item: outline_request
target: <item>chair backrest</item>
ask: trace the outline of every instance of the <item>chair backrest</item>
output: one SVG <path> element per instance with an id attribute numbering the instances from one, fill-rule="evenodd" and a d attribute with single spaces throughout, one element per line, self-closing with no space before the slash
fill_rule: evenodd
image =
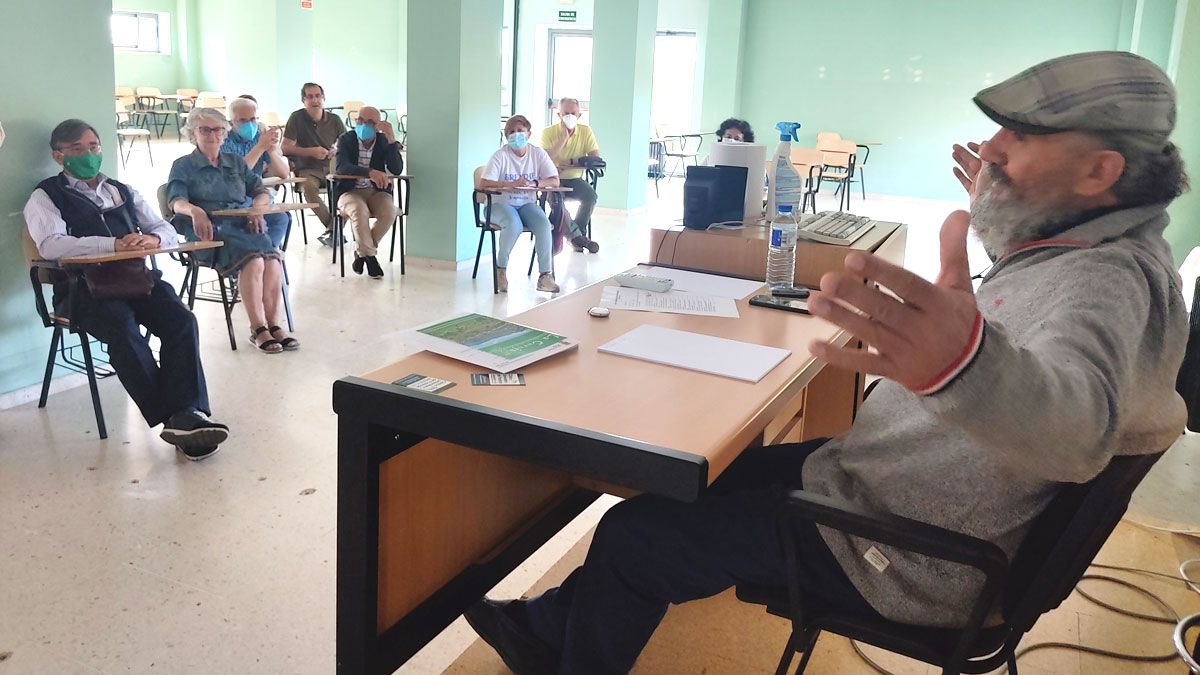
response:
<path id="1" fill-rule="evenodd" d="M 175 213 L 168 202 L 167 197 L 167 184 L 163 184 L 158 187 L 156 192 L 160 213 L 165 220 L 171 221 Z"/>
<path id="2" fill-rule="evenodd" d="M 1103 471 L 1088 483 L 1065 485 L 1037 518 L 1013 559 L 1006 587 L 1003 611 L 1005 620 L 1021 633 L 1028 631 L 1042 614 L 1055 608 L 1069 595 L 1125 513 L 1133 491 L 1163 453 L 1156 454 L 1115 456 Z"/>
<path id="3" fill-rule="evenodd" d="M 199 97 L 199 92 L 197 89 L 189 88 L 176 88 L 176 94 L 181 96 Z"/>
<path id="4" fill-rule="evenodd" d="M 260 114 L 260 120 L 265 124 L 269 126 L 279 126 L 283 124 L 278 113 L 274 111 L 268 111 Z"/>
<path id="5" fill-rule="evenodd" d="M 159 88 L 146 86 L 147 87 L 136 87 L 136 96 L 161 96 L 161 91 Z"/>
<path id="6" fill-rule="evenodd" d="M 792 147 L 790 154 L 790 160 L 793 165 L 803 165 L 807 166 L 818 165 L 822 163 L 824 153 L 818 149 L 812 148 L 798 148 Z"/>
<path id="7" fill-rule="evenodd" d="M 822 162 L 825 166 L 848 169 L 853 165 L 857 146 L 853 141 L 841 139 L 827 142 L 823 145 L 818 145 L 818 149 L 824 154 Z"/>
<path id="8" fill-rule="evenodd" d="M 822 131 L 817 134 L 816 139 L 816 144 L 818 148 L 823 148 L 828 145 L 841 140 L 841 136 L 838 132 Z"/>
<path id="9" fill-rule="evenodd" d="M 135 92 L 132 87 L 124 86 L 115 86 L 115 95 L 118 97 L 134 96 Z"/>
<path id="10" fill-rule="evenodd" d="M 197 107 L 202 107 L 215 108 L 219 110 L 224 114 L 227 106 L 226 99 L 220 96 L 213 96 L 202 96 L 198 99 L 198 103 Z"/>
<path id="11" fill-rule="evenodd" d="M 31 269 L 36 269 L 36 280 L 42 284 L 52 284 L 53 280 L 50 269 L 46 268 L 35 268 L 33 262 L 44 262 L 46 259 L 41 256 L 25 222 L 22 216 L 17 216 L 16 221 L 22 232 L 21 250 L 27 266 Z"/>
<path id="12" fill-rule="evenodd" d="M 356 124 L 359 111 L 365 106 L 365 102 L 358 100 L 348 100 L 343 103 L 343 110 L 345 114 L 345 119 L 348 125 L 352 126 Z"/>
<path id="13" fill-rule="evenodd" d="M 473 186 L 476 191 L 473 198 L 475 202 L 482 204 L 486 201 L 486 197 L 487 196 L 477 191 L 482 190 L 481 183 L 484 166 L 479 166 L 474 170 L 473 181 Z"/>
<path id="14" fill-rule="evenodd" d="M 120 103 L 129 109 L 135 106 L 137 100 L 133 88 L 129 87 L 117 86 L 115 90 L 116 101 Z"/>

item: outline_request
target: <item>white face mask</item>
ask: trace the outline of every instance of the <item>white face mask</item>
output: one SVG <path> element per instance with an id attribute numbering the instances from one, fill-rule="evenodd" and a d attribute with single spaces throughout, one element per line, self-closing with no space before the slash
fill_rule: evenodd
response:
<path id="1" fill-rule="evenodd" d="M 567 114 L 562 116 L 562 121 L 568 130 L 572 130 L 576 127 L 577 123 L 577 116 L 573 114 Z"/>

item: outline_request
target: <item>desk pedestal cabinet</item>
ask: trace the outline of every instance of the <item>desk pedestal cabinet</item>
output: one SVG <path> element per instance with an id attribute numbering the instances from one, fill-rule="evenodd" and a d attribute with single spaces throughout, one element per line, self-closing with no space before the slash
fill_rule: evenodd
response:
<path id="1" fill-rule="evenodd" d="M 737 303 L 742 320 L 619 311 L 606 320 L 589 319 L 585 309 L 598 303 L 602 282 L 547 302 L 513 320 L 579 339 L 579 348 L 526 367 L 527 387 L 471 387 L 468 375 L 479 368 L 422 351 L 363 377 L 346 377 L 333 384 L 333 404 L 338 417 L 337 672 L 390 674 L 605 491 L 624 496 L 645 492 L 694 502 L 745 447 L 836 434 L 849 426 L 859 396 L 854 376 L 823 368 L 802 349 L 809 339 L 831 339 L 844 345 L 851 336 L 822 321 Z M 644 322 L 765 344 L 789 345 L 794 353 L 756 385 L 600 353 L 595 347 Z M 388 384 L 412 372 L 453 381 L 457 385 L 437 395 Z"/>

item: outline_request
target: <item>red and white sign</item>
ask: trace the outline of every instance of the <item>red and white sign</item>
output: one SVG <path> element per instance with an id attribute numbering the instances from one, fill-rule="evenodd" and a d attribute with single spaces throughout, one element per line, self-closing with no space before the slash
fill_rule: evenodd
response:
<path id="1" fill-rule="evenodd" d="M 313 0 L 300 0 L 300 8 L 302 9 L 311 10 L 313 7 Z"/>

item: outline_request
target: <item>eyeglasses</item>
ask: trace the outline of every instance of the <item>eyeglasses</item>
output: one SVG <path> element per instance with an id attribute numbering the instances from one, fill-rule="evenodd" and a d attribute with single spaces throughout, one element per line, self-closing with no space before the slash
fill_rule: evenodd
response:
<path id="1" fill-rule="evenodd" d="M 220 136 L 227 134 L 227 129 L 223 127 L 198 127 L 195 129 L 203 135 L 211 136 L 215 135 Z"/>
<path id="2" fill-rule="evenodd" d="M 100 142 L 86 145 L 80 144 L 65 146 L 61 146 L 56 150 L 65 155 L 81 155 L 87 152 L 96 153 L 100 153 L 102 149 Z"/>

